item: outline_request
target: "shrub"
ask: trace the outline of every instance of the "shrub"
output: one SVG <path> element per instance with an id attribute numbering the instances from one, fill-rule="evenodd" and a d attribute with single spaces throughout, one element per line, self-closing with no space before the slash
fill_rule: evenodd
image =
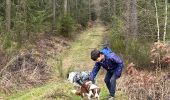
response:
<path id="1" fill-rule="evenodd" d="M 9 34 L 8 33 L 5 37 L 3 44 L 3 48 L 6 49 L 7 49 L 11 48 L 12 44 L 12 42 Z"/>
<path id="2" fill-rule="evenodd" d="M 146 66 L 145 67 L 150 64 L 149 51 L 149 45 L 146 43 L 139 40 L 141 39 L 135 40 L 133 40 L 132 37 L 127 37 L 126 34 L 124 36 L 124 32 L 123 30 L 125 29 L 121 28 L 125 26 L 124 25 L 123 21 L 119 18 L 115 16 L 112 17 L 112 22 L 114 27 L 112 29 L 110 33 L 110 45 L 114 52 L 116 52 L 116 53 L 124 55 L 123 58 L 130 61 L 134 61 L 138 66 L 142 67 Z"/>
<path id="3" fill-rule="evenodd" d="M 149 46 L 147 46 L 147 44 L 140 43 L 139 41 L 131 40 L 133 41 L 128 41 L 127 46 L 128 44 L 126 51 L 127 49 L 126 53 L 129 57 L 129 58 L 137 63 L 138 67 L 148 67 L 149 63 L 150 65 L 149 50 Z"/>
<path id="4" fill-rule="evenodd" d="M 94 21 L 97 19 L 97 15 L 95 11 L 92 11 L 91 14 L 91 20 Z"/>
<path id="5" fill-rule="evenodd" d="M 136 62 L 138 66 L 143 67 L 149 65 L 150 61 L 149 54 L 149 46 L 147 46 L 147 44 L 140 43 L 139 41 L 131 40 L 125 40 L 125 37 L 124 37 L 119 34 L 114 34 L 113 32 L 113 35 L 110 42 L 111 42 L 111 48 L 116 52 L 119 54 L 123 54 L 125 59 L 125 56 L 127 60 L 128 58 L 128 60 Z"/>
<path id="6" fill-rule="evenodd" d="M 116 17 L 117 16 L 112 16 L 112 23 L 114 23 L 114 27 L 112 27 L 112 31 L 111 29 L 109 36 L 110 37 L 110 41 L 111 49 L 112 47 L 114 51 L 118 53 L 125 53 L 125 46 L 126 48 L 125 37 L 121 34 L 123 33 L 122 29 L 123 31 L 122 27 L 124 27 L 123 24 L 122 20 Z"/>
<path id="7" fill-rule="evenodd" d="M 84 15 L 81 16 L 79 17 L 78 22 L 79 23 L 84 27 L 86 27 L 88 23 L 88 19 L 89 21 L 88 16 L 84 16 L 86 15 L 82 16 Z"/>
<path id="8" fill-rule="evenodd" d="M 61 16 L 58 21 L 57 26 L 58 32 L 62 35 L 66 37 L 71 37 L 71 33 L 75 30 L 75 22 L 72 17 L 68 15 L 63 15 L 65 16 Z"/>

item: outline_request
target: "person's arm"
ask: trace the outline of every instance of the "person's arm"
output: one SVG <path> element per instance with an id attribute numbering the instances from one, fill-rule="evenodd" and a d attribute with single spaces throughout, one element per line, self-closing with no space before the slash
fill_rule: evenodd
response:
<path id="1" fill-rule="evenodd" d="M 119 78 L 121 75 L 124 65 L 122 60 L 119 56 L 114 53 L 111 53 L 110 58 L 110 60 L 114 62 L 114 64 L 115 62 L 117 66 L 116 67 L 115 73 L 117 78 Z"/>
<path id="2" fill-rule="evenodd" d="M 90 74 L 90 80 L 93 81 L 94 81 L 95 78 L 97 74 L 101 67 L 100 63 L 96 62 L 93 68 L 91 73 Z"/>

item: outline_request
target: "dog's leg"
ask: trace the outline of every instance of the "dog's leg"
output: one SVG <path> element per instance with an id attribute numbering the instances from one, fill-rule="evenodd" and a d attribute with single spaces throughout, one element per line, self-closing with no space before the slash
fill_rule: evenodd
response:
<path id="1" fill-rule="evenodd" d="M 100 100 L 100 97 L 98 97 L 97 100 Z"/>
<path id="2" fill-rule="evenodd" d="M 86 94 L 88 98 L 88 100 L 91 100 L 91 96 L 90 98 L 91 95 L 87 93 Z"/>
<path id="3" fill-rule="evenodd" d="M 88 96 L 88 100 L 91 100 L 91 97 Z"/>

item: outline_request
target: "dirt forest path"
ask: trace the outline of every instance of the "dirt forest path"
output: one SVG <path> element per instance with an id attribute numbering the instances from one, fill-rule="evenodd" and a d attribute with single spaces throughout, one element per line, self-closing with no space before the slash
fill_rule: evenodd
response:
<path id="1" fill-rule="evenodd" d="M 97 24 L 96 24 L 90 28 L 88 29 L 78 36 L 78 37 L 73 43 L 71 47 L 68 51 L 69 52 L 66 52 L 64 57 L 63 58 L 63 65 L 62 63 L 64 70 L 65 68 L 68 69 L 68 68 L 70 69 L 78 71 L 87 70 L 91 70 L 92 67 L 94 63 L 90 58 L 90 53 L 92 49 L 96 48 L 100 48 L 102 46 L 100 46 L 103 40 L 104 33 L 105 31 L 105 27 L 99 23 Z"/>
<path id="2" fill-rule="evenodd" d="M 57 58 L 58 59 L 62 59 L 62 65 L 61 63 L 63 73 L 66 73 L 70 68 L 72 71 L 76 71 L 91 70 L 92 68 L 94 63 L 90 58 L 90 51 L 94 48 L 98 48 L 102 47 L 100 45 L 102 42 L 105 30 L 106 30 L 105 26 L 103 25 L 99 22 L 100 23 L 96 23 L 90 28 L 88 28 L 80 33 L 78 33 L 78 34 L 72 43 L 70 43 L 70 48 L 64 51 L 59 55 L 60 57 L 58 58 L 58 55 L 56 55 L 56 58 L 51 58 L 48 60 L 48 64 L 52 66 L 61 66 L 57 64 L 59 63 L 58 62 Z M 58 79 L 57 77 L 59 76 L 54 76 L 55 78 L 49 83 L 43 86 L 35 88 L 25 91 L 18 92 L 17 94 L 14 94 L 8 97 L 7 99 L 14 100 L 36 100 L 49 99 L 53 98 L 55 100 L 79 100 L 80 98 L 74 96 L 76 95 L 70 94 L 69 90 L 74 88 L 73 86 L 65 81 L 65 79 Z M 58 71 L 54 71 L 56 72 L 58 72 L 59 68 L 54 69 Z M 65 94 L 63 93 L 68 92 Z M 58 73 L 55 74 L 58 75 Z"/>
<path id="3" fill-rule="evenodd" d="M 59 65 L 63 67 L 62 68 L 58 68 L 56 69 L 61 71 L 55 71 L 60 73 L 61 72 L 65 74 L 69 71 L 91 71 L 92 68 L 94 63 L 90 58 L 90 54 L 91 50 L 95 48 L 99 48 L 99 50 L 102 46 L 101 45 L 103 41 L 103 37 L 108 33 L 105 26 L 99 23 L 97 23 L 92 26 L 92 27 L 85 30 L 80 34 L 78 34 L 78 35 L 74 41 L 70 44 L 70 48 L 61 53 L 61 59 L 60 57 L 62 63 Z M 63 78 L 58 79 L 57 76 L 53 76 L 57 78 L 55 78 L 50 82 L 45 85 L 31 89 L 26 91 L 22 91 L 16 94 L 10 96 L 6 99 L 13 100 L 80 100 L 80 97 L 76 96 L 73 94 L 72 94 L 70 90 L 74 89 L 74 86 L 67 81 L 65 80 L 67 79 Z M 103 80 L 104 76 L 104 72 L 102 69 L 99 73 L 99 74 L 97 77 L 97 84 L 102 88 L 101 95 L 101 100 L 106 100 L 107 96 L 108 96 L 108 92 L 105 85 Z M 47 62 L 51 64 L 51 66 L 58 66 L 58 62 L 56 59 L 52 59 Z M 115 94 L 119 97 L 115 100 L 127 100 L 124 98 L 122 98 L 122 93 L 117 93 L 119 94 Z"/>

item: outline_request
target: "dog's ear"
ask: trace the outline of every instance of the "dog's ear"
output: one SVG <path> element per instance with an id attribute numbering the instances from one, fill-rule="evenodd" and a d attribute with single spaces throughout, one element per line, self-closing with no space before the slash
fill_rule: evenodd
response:
<path id="1" fill-rule="evenodd" d="M 98 89 L 98 94 L 100 94 L 101 88 Z"/>

